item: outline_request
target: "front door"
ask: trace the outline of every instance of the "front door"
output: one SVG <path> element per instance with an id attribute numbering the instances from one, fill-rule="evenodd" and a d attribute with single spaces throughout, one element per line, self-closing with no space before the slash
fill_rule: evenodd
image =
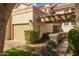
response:
<path id="1" fill-rule="evenodd" d="M 60 28 L 59 25 L 53 25 L 53 33 L 58 33 Z"/>

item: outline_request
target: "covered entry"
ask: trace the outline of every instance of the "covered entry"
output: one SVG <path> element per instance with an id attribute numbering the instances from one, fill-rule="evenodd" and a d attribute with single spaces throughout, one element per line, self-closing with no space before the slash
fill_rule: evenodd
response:
<path id="1" fill-rule="evenodd" d="M 59 33 L 59 32 L 64 32 L 65 28 L 67 29 L 70 29 L 71 28 L 72 29 L 75 26 L 76 23 L 75 22 L 77 21 L 75 19 L 76 19 L 76 16 L 75 13 L 72 12 L 71 13 L 64 13 L 64 14 L 53 14 L 53 15 L 49 15 L 49 16 L 42 16 L 42 17 L 40 17 L 41 18 L 41 22 L 45 24 L 54 24 L 51 26 L 51 28 L 54 28 L 52 29 L 52 33 Z M 66 33 L 68 30 L 65 31 Z M 50 29 L 47 27 L 47 29 Z M 68 23 L 67 25 L 66 23 Z M 66 27 L 64 28 L 64 27 Z M 74 24 L 73 23 L 74 23 Z M 50 32 L 50 31 L 49 32 Z"/>

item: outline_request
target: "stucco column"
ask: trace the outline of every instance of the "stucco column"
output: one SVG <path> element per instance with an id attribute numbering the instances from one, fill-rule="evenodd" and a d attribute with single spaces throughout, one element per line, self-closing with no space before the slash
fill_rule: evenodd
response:
<path id="1" fill-rule="evenodd" d="M 14 30 L 12 22 L 12 16 L 10 16 L 10 18 L 8 20 L 6 28 L 6 35 L 5 40 L 13 40 L 14 38 Z"/>
<path id="2" fill-rule="evenodd" d="M 79 28 L 79 3 L 76 3 L 75 6 L 76 12 L 75 10 L 76 16 L 76 23 L 75 27 L 78 28 Z"/>
<path id="3" fill-rule="evenodd" d="M 11 15 L 10 18 L 8 20 L 6 28 L 6 35 L 5 40 L 11 40 Z"/>
<path id="4" fill-rule="evenodd" d="M 13 41 L 14 37 L 14 26 L 11 22 L 11 38 Z"/>

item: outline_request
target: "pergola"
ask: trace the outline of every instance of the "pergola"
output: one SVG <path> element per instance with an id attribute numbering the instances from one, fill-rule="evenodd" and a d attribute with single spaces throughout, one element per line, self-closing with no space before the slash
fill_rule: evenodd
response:
<path id="1" fill-rule="evenodd" d="M 55 14 L 44 16 L 40 16 L 41 22 L 46 23 L 61 23 L 71 21 L 71 22 L 75 21 L 76 17 L 76 16 L 74 12 L 70 12 L 70 13 L 59 14 Z"/>

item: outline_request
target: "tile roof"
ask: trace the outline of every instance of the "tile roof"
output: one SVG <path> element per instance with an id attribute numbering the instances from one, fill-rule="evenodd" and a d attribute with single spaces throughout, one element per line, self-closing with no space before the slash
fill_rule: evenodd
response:
<path id="1" fill-rule="evenodd" d="M 63 4 L 59 4 L 55 7 L 53 8 L 55 9 L 59 9 L 71 7 L 75 7 L 75 3 L 65 3 Z"/>

